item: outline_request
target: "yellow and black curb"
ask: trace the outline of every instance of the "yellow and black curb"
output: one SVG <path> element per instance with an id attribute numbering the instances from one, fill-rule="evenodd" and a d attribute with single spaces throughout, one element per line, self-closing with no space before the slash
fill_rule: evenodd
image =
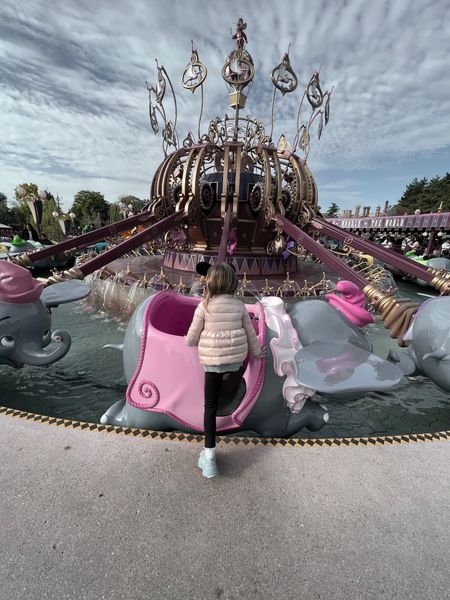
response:
<path id="1" fill-rule="evenodd" d="M 229 445 L 263 446 L 276 447 L 335 447 L 395 445 L 399 444 L 423 442 L 444 441 L 450 439 L 450 431 L 440 431 L 442 432 L 360 437 L 338 438 L 321 438 L 317 439 L 299 438 L 252 437 L 232 436 L 218 436 L 216 441 Z M 99 424 L 46 416 L 10 408 L 0 406 L 0 414 L 34 422 L 67 428 L 88 431 L 103 432 L 134 437 L 148 438 L 154 440 L 191 442 L 202 443 L 204 439 L 203 435 L 178 432 L 164 432 L 103 424 Z"/>

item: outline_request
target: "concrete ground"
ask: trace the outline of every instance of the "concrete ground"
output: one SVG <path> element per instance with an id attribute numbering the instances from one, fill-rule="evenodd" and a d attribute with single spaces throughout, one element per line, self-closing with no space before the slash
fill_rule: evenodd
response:
<path id="1" fill-rule="evenodd" d="M 58 428 L 0 416 L 0 598 L 5 599 L 206 599 L 239 600 L 283 598 L 328 599 L 393 599 L 444 600 L 450 597 L 449 493 L 450 489 L 450 442 L 440 442 L 381 447 L 300 448 L 227 446 L 220 449 L 221 478 L 206 481 L 195 467 L 199 448 L 196 444 L 158 441 Z"/>

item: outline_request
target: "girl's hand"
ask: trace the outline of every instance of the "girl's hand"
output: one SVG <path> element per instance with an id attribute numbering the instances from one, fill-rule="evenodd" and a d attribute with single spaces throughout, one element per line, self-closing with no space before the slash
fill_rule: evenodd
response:
<path id="1" fill-rule="evenodd" d="M 267 348 L 268 347 L 264 346 L 261 348 L 261 352 L 254 358 L 260 359 L 265 358 L 267 354 Z"/>

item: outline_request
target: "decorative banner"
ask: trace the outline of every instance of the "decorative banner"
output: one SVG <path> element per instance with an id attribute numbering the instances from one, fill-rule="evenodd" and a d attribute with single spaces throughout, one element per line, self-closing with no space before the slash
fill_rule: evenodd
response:
<path id="1" fill-rule="evenodd" d="M 58 220 L 58 222 L 62 231 L 65 237 L 67 235 L 66 222 L 67 221 L 63 218 L 65 217 L 59 217 Z"/>
<path id="2" fill-rule="evenodd" d="M 41 226 L 40 225 L 42 221 L 43 205 L 41 200 L 39 199 L 34 200 L 26 199 L 26 202 L 29 208 L 32 215 L 34 221 L 37 226 Z"/>

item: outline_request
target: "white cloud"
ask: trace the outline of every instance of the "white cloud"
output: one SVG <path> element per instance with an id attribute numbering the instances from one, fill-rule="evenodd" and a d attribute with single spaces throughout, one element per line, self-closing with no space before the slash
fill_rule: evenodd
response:
<path id="1" fill-rule="evenodd" d="M 249 50 L 254 57 L 257 74 L 244 112 L 263 117 L 269 129 L 271 89 L 269 75 L 292 41 L 291 61 L 304 86 L 312 70 L 322 65 L 321 76 L 324 87 L 335 86 L 331 107 L 331 119 L 319 143 L 314 142 L 309 161 L 312 171 L 323 174 L 339 168 L 351 173 L 348 188 L 326 185 L 319 189 L 322 207 L 332 201 L 357 203 L 360 197 L 358 171 L 379 168 L 417 156 L 450 146 L 450 80 L 448 74 L 450 4 L 444 0 L 436 0 L 426 5 L 420 0 L 376 0 L 325 1 L 276 4 L 267 0 L 256 2 L 192 2 L 136 1 L 127 6 L 118 2 L 65 1 L 56 5 L 50 0 L 37 0 L 32 3 L 6 0 L 0 8 L 0 190 L 12 197 L 13 189 L 20 181 L 34 181 L 63 196 L 68 206 L 78 189 L 92 188 L 101 191 L 111 201 L 124 192 L 147 197 L 153 174 L 162 157 L 159 139 L 154 137 L 148 124 L 147 96 L 143 80 L 155 81 L 155 56 L 164 64 L 177 88 L 179 107 L 179 131 L 182 136 L 190 129 L 196 132 L 199 98 L 182 89 L 178 81 L 190 55 L 191 38 L 208 68 L 203 129 L 214 115 L 228 112 L 226 89 L 219 72 L 232 44 L 228 29 L 241 14 L 248 23 Z M 275 138 L 283 131 L 293 140 L 299 92 L 283 98 L 277 96 Z"/>

